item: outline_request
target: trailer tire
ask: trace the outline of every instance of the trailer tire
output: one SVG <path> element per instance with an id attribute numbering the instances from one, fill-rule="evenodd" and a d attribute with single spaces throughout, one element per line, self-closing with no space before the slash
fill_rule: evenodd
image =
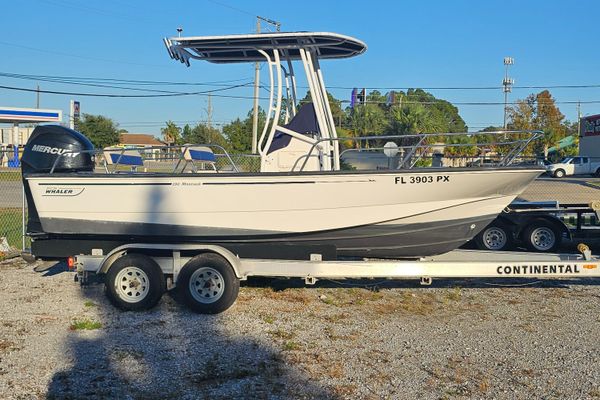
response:
<path id="1" fill-rule="evenodd" d="M 565 171 L 562 169 L 557 169 L 554 173 L 553 177 L 554 176 L 556 178 L 561 178 L 565 176 Z"/>
<path id="2" fill-rule="evenodd" d="M 562 238 L 560 230 L 553 224 L 544 220 L 536 220 L 527 225 L 523 231 L 522 238 L 527 247 L 531 250 L 539 252 L 550 252 L 554 251 L 559 247 Z"/>
<path id="3" fill-rule="evenodd" d="M 493 221 L 476 236 L 475 241 L 478 248 L 482 250 L 503 251 L 510 250 L 513 246 L 512 230 L 505 224 L 499 221 Z"/>
<path id="4" fill-rule="evenodd" d="M 156 305 L 166 290 L 166 284 L 164 274 L 156 262 L 151 258 L 145 255 L 139 254 L 126 254 L 115 261 L 110 267 L 106 276 L 105 287 L 108 298 L 115 306 L 121 309 L 131 311 L 137 311 L 150 309 Z"/>
<path id="5" fill-rule="evenodd" d="M 177 287 L 187 305 L 195 312 L 203 314 L 215 314 L 223 312 L 233 305 L 238 295 L 240 283 L 236 276 L 232 267 L 228 261 L 218 254 L 212 253 L 203 253 L 193 258 L 182 268 L 177 281 Z"/>

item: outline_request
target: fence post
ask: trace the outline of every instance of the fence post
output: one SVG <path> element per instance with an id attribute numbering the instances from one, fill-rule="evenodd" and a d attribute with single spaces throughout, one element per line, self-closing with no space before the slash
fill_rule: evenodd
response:
<path id="1" fill-rule="evenodd" d="M 26 203 L 26 198 L 25 193 L 24 184 L 22 184 L 22 247 L 21 251 L 25 251 L 26 233 Z"/>

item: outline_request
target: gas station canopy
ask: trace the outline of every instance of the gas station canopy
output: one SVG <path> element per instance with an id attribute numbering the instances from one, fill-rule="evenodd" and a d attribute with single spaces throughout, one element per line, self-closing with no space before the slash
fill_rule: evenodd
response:
<path id="1" fill-rule="evenodd" d="M 0 107 L 0 123 L 8 123 L 17 124 L 22 123 L 61 122 L 62 120 L 62 111 L 60 110 L 37 109 L 23 108 Z"/>

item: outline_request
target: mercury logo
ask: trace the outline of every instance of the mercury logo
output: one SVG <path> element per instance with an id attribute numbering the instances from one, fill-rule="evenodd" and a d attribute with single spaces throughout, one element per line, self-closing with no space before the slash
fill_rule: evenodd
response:
<path id="1" fill-rule="evenodd" d="M 65 153 L 65 157 L 73 157 L 77 156 L 78 153 L 69 153 L 69 150 L 61 148 L 42 145 L 33 145 L 31 149 L 32 151 L 56 155 L 61 155 Z"/>

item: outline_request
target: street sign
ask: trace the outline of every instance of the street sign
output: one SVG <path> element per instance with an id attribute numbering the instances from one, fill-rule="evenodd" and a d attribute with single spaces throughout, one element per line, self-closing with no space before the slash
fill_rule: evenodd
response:
<path id="1" fill-rule="evenodd" d="M 70 105 L 70 117 L 69 119 L 70 123 L 69 125 L 70 129 L 78 130 L 78 124 L 80 117 L 80 102 L 78 101 L 71 100 Z"/>
<path id="2" fill-rule="evenodd" d="M 396 143 L 390 141 L 390 142 L 385 143 L 384 148 L 384 153 L 387 157 L 391 158 L 396 156 L 397 155 L 399 151 L 398 146 Z"/>

